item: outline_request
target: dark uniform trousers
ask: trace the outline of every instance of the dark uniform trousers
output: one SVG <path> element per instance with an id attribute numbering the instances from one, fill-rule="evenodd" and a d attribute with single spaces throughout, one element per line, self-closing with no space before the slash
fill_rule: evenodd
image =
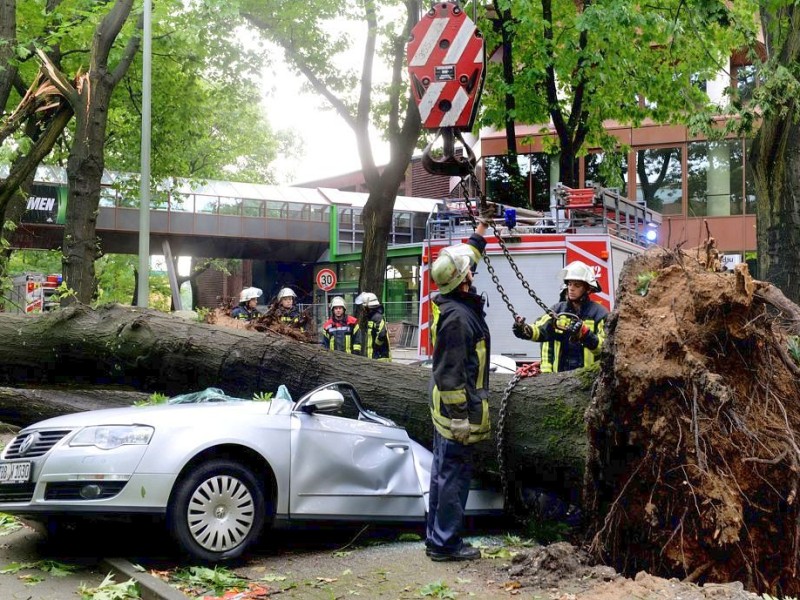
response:
<path id="1" fill-rule="evenodd" d="M 429 495 L 429 509 L 427 523 L 427 545 L 441 552 L 457 552 L 462 545 L 461 532 L 463 524 L 464 511 L 471 482 L 473 449 L 472 445 L 465 445 L 445 438 L 434 429 L 433 454 Z"/>

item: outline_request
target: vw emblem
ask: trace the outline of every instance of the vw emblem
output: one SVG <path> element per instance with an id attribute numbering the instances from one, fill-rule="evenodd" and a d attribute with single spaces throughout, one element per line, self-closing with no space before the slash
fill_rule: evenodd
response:
<path id="1" fill-rule="evenodd" d="M 30 449 L 38 440 L 40 436 L 38 432 L 34 432 L 26 437 L 21 443 L 19 449 L 19 456 L 25 456 Z"/>

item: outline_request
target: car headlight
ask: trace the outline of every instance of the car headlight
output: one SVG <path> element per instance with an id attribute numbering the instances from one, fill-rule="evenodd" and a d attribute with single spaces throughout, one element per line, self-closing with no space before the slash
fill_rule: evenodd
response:
<path id="1" fill-rule="evenodd" d="M 106 426 L 95 426 L 84 428 L 69 443 L 70 447 L 81 446 L 93 446 L 105 450 L 117 448 L 123 445 L 148 445 L 154 432 L 154 428 L 140 425 L 110 425 Z"/>

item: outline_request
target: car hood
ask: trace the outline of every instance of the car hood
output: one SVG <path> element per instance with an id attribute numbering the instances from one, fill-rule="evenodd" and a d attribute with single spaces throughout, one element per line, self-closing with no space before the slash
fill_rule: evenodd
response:
<path id="1" fill-rule="evenodd" d="M 237 402 L 160 405 L 153 406 L 131 407 L 90 411 L 71 414 L 44 420 L 27 427 L 23 431 L 46 428 L 75 428 L 95 425 L 138 424 L 157 426 L 163 424 L 180 424 L 186 426 L 195 422 L 207 424 L 217 419 L 248 419 L 258 416 L 262 418 L 268 415 L 270 410 L 270 402 L 241 401 Z"/>

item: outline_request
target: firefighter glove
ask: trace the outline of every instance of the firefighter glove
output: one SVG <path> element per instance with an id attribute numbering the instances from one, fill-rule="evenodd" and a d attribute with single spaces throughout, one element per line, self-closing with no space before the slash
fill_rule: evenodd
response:
<path id="1" fill-rule="evenodd" d="M 589 328 L 580 320 L 577 320 L 568 327 L 567 332 L 570 340 L 576 342 L 582 342 L 586 336 L 589 332 Z"/>
<path id="2" fill-rule="evenodd" d="M 468 419 L 451 419 L 451 427 L 450 427 L 454 440 L 462 444 L 467 444 L 470 434 L 470 425 Z"/>
<path id="3" fill-rule="evenodd" d="M 477 221 L 486 225 L 490 225 L 495 217 L 496 215 L 496 209 L 495 205 L 487 202 L 480 207 L 479 216 Z"/>
<path id="4" fill-rule="evenodd" d="M 524 318 L 516 319 L 512 327 L 513 333 L 517 338 L 527 340 L 531 340 L 533 337 L 533 333 L 532 329 L 530 325 L 526 324 Z"/>

